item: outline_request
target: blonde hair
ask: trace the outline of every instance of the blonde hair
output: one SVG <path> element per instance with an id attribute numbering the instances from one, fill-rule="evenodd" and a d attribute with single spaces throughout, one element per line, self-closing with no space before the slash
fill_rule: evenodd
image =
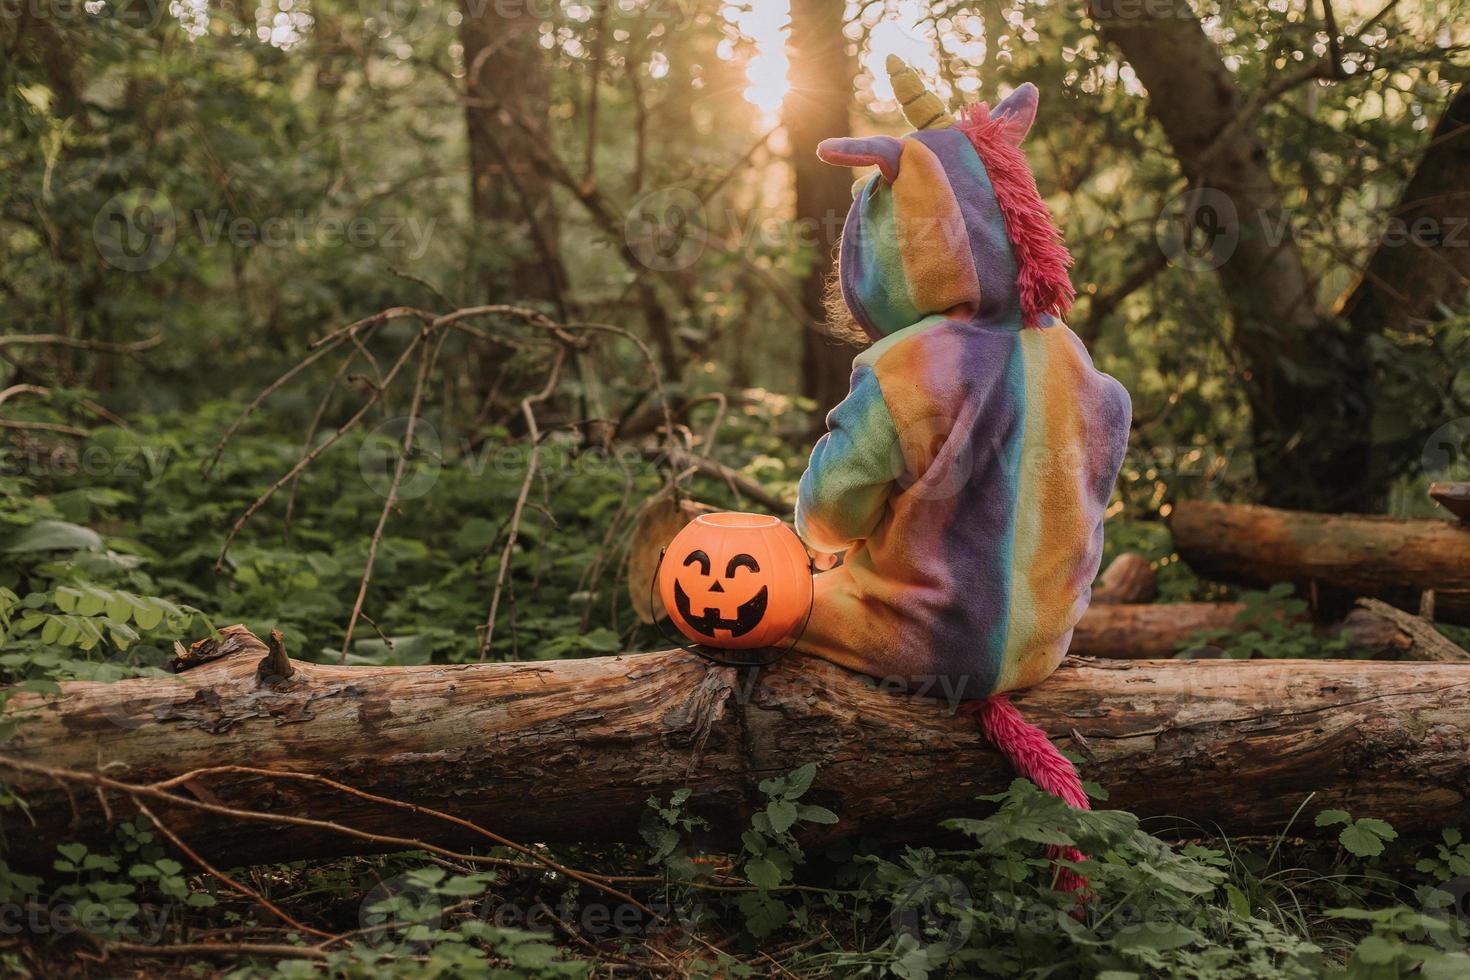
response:
<path id="1" fill-rule="evenodd" d="M 826 317 L 826 329 L 829 336 L 838 342 L 860 348 L 865 348 L 872 344 L 872 339 L 857 321 L 851 312 L 843 296 L 838 268 L 835 263 L 825 282 L 822 303 Z"/>

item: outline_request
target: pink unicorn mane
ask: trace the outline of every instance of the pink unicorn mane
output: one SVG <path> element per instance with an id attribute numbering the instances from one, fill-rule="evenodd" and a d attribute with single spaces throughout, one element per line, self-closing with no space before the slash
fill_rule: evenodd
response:
<path id="1" fill-rule="evenodd" d="M 997 198 L 1018 265 L 1018 285 L 1024 326 L 1039 327 L 1043 316 L 1065 317 L 1076 294 L 1067 272 L 1073 261 L 1049 210 L 1038 191 L 1035 178 L 1018 143 L 1020 134 L 1010 133 L 1012 122 L 1007 114 L 992 118 L 986 102 L 971 106 L 956 127 L 967 135 L 983 162 Z"/>

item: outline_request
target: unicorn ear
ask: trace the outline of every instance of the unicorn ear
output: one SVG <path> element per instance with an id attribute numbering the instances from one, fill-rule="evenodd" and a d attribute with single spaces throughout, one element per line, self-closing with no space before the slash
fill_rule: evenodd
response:
<path id="1" fill-rule="evenodd" d="M 888 135 L 860 138 L 851 137 L 827 139 L 818 144 L 817 155 L 822 161 L 835 166 L 856 167 L 877 166 L 887 181 L 892 182 L 898 177 L 902 145 L 900 140 Z"/>
<path id="2" fill-rule="evenodd" d="M 1003 131 L 1006 138 L 1015 145 L 1019 146 L 1026 136 L 1035 119 L 1039 97 L 1038 89 L 1031 83 L 1026 81 L 997 105 L 990 113 L 990 119 L 1005 123 Z"/>

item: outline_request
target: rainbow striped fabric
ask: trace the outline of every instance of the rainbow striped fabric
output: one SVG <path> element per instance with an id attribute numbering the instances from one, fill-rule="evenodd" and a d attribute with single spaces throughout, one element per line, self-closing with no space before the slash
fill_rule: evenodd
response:
<path id="1" fill-rule="evenodd" d="M 1126 448 L 1131 406 L 1120 383 L 1095 369 L 1082 343 L 1066 325 L 1028 301 L 1028 289 L 1060 313 L 1071 295 L 1069 282 L 1038 288 L 1038 277 L 1066 276 L 1059 238 L 1027 168 L 1023 181 L 1014 172 L 1025 127 L 984 125 L 991 120 L 1013 121 L 1004 104 L 991 115 L 982 104 L 967 126 L 889 137 L 825 141 L 819 154 L 830 163 L 881 167 L 862 187 L 846 220 L 838 272 L 848 309 L 876 342 L 855 359 L 849 395 L 832 411 L 800 484 L 796 523 L 803 540 L 817 552 L 847 552 L 843 565 L 817 576 L 814 612 L 798 647 L 853 669 L 915 687 L 938 681 L 956 698 L 977 698 L 1037 684 L 1058 667 L 1089 598 L 1101 555 L 1103 518 Z"/>

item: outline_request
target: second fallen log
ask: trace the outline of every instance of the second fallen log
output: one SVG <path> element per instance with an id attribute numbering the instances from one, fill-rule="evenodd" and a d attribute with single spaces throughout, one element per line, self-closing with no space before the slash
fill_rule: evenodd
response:
<path id="1" fill-rule="evenodd" d="M 1176 548 L 1191 568 L 1203 577 L 1263 587 L 1278 582 L 1292 582 L 1355 596 L 1375 596 L 1403 609 L 1418 611 L 1423 593 L 1433 590 L 1436 617 L 1446 622 L 1470 624 L 1470 526 L 1437 520 L 1408 520 L 1362 515 L 1330 515 L 1282 510 L 1260 506 L 1188 501 L 1178 503 L 1169 520 Z"/>

